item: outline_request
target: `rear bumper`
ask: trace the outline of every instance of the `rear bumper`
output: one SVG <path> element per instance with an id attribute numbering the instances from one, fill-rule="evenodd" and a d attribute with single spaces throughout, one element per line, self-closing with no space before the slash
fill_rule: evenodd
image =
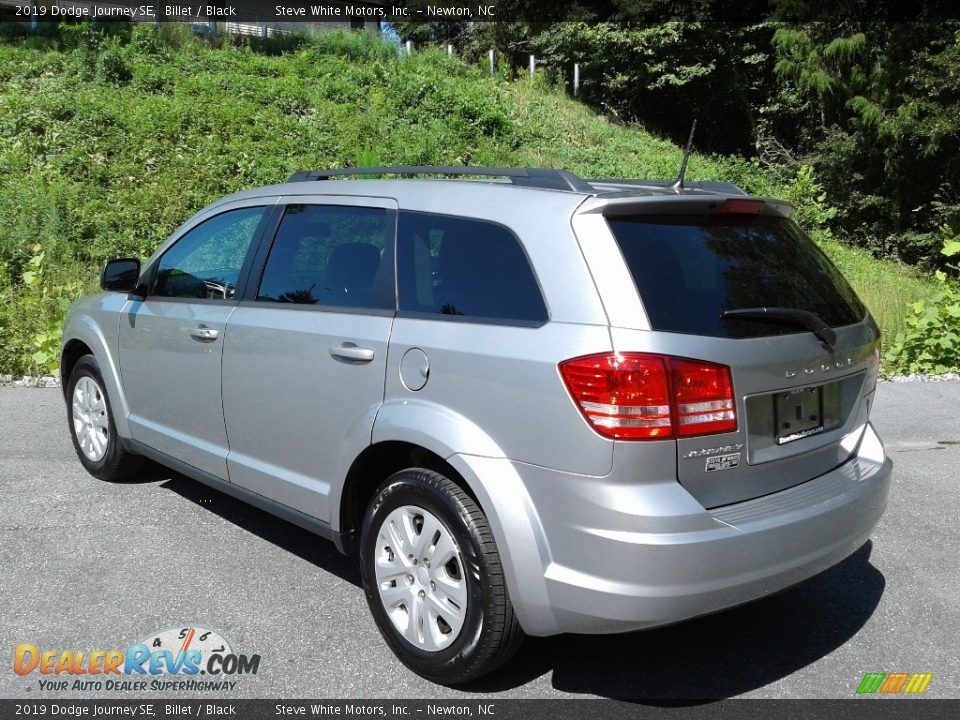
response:
<path id="1" fill-rule="evenodd" d="M 832 471 L 800 485 L 757 499 L 706 511 L 675 481 L 624 483 L 622 479 L 575 476 L 514 464 L 530 497 L 527 511 L 538 515 L 530 525 L 539 530 L 541 568 L 511 568 L 514 581 L 509 588 L 520 619 L 529 634 L 544 635 L 562 632 L 611 633 L 669 624 L 758 599 L 813 576 L 844 559 L 867 540 L 886 507 L 892 467 L 873 428 L 867 425 L 854 457 Z M 500 529 L 507 546 L 503 562 L 512 563 L 509 522 Z"/>

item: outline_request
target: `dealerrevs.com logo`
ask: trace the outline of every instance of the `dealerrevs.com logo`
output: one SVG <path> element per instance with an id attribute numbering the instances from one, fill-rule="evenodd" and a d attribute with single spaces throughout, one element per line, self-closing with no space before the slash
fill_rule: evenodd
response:
<path id="1" fill-rule="evenodd" d="M 73 650 L 43 649 L 33 643 L 23 643 L 16 646 L 14 657 L 14 672 L 22 677 L 37 674 L 40 691 L 142 691 L 151 690 L 174 691 L 232 691 L 237 683 L 236 676 L 257 674 L 261 658 L 259 654 L 248 655 L 235 653 L 230 644 L 219 632 L 198 627 L 183 627 L 158 632 L 124 650 Z"/>

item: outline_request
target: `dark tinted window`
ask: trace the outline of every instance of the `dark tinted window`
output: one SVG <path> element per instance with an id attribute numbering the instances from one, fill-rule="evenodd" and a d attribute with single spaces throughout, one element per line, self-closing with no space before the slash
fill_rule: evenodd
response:
<path id="1" fill-rule="evenodd" d="M 494 223 L 414 212 L 400 212 L 398 233 L 398 286 L 400 310 L 483 319 L 540 323 L 546 321 L 547 313 L 539 287 L 518 240 L 508 229 Z"/>
<path id="2" fill-rule="evenodd" d="M 292 205 L 287 208 L 270 251 L 256 300 L 286 303 L 346 307 L 372 307 L 373 288 L 379 279 L 389 281 L 393 270 L 382 263 L 388 232 L 387 210 L 376 208 L 315 205 Z M 389 303 L 379 303 L 393 307 L 391 287 Z M 387 273 L 386 278 L 380 278 L 381 273 Z"/>
<path id="3" fill-rule="evenodd" d="M 786 307 L 814 312 L 834 328 L 863 320 L 865 309 L 840 273 L 793 221 L 783 218 L 735 216 L 646 216 L 608 219 L 638 289 L 654 329 L 720 337 L 753 337 L 804 331 L 800 327 L 720 318 L 725 310 L 760 307 Z"/>
<path id="4" fill-rule="evenodd" d="M 204 299 L 229 299 L 234 297 L 241 269 L 265 211 L 261 206 L 229 211 L 216 216 L 202 223 L 185 234 L 161 257 L 155 277 L 151 294 L 156 296 Z"/>

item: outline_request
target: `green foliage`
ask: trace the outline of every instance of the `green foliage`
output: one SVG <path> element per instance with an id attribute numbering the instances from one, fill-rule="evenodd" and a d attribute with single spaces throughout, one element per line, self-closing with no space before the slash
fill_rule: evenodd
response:
<path id="1" fill-rule="evenodd" d="M 960 220 L 960 85 L 960 24 L 954 23 L 877 23 L 836 27 L 826 23 L 778 28 L 774 35 L 778 84 L 765 111 L 764 132 L 813 164 L 830 198 L 841 210 L 830 224 L 839 235 L 879 254 L 930 267 L 943 267 L 938 227 Z"/>
<path id="2" fill-rule="evenodd" d="M 960 370 L 960 282 L 956 275 L 951 276 L 941 270 L 936 272 L 938 291 L 926 301 L 921 300 L 912 304 L 913 314 L 906 320 L 907 328 L 899 333 L 887 352 L 886 359 L 890 366 L 899 372 L 916 373 L 942 373 Z M 945 236 L 940 254 L 947 258 L 960 256 L 960 236 L 952 235 L 947 228 L 943 228 Z M 955 272 L 960 271 L 959 265 L 947 263 L 947 268 Z"/>
<path id="3" fill-rule="evenodd" d="M 309 36 L 308 44 L 316 52 L 321 55 L 332 55 L 356 62 L 367 61 L 376 61 L 385 62 L 396 58 L 398 54 L 398 48 L 391 43 L 384 41 L 375 35 L 365 32 L 329 32 Z"/>
<path id="4" fill-rule="evenodd" d="M 132 73 L 125 59 L 126 53 L 114 42 L 110 42 L 96 56 L 96 76 L 101 82 L 118 86 L 128 83 L 132 77 Z"/>
<path id="5" fill-rule="evenodd" d="M 815 177 L 814 167 L 806 164 L 800 166 L 795 177 L 787 184 L 781 197 L 792 203 L 796 209 L 792 218 L 816 239 L 820 240 L 832 237 L 830 230 L 830 223 L 836 217 L 838 210 L 827 202 L 827 194 Z"/>
<path id="6" fill-rule="evenodd" d="M 24 264 L 25 269 L 20 273 L 18 287 L 0 286 L 0 299 L 6 310 L 0 317 L 0 328 L 5 340 L 4 346 L 0 351 L 0 367 L 6 366 L 36 374 L 57 374 L 59 362 L 59 348 L 65 311 L 71 302 L 79 297 L 79 287 L 76 282 L 56 283 L 47 282 L 49 270 L 46 261 L 46 254 L 39 243 L 28 248 L 31 254 Z M 2 263 L 0 270 L 8 271 L 7 263 Z"/>
<path id="7" fill-rule="evenodd" d="M 685 141 L 693 117 L 698 119 L 697 147 L 722 152 L 748 152 L 752 148 L 750 107 L 762 103 L 761 86 L 769 72 L 769 29 L 766 25 L 746 26 L 699 22 L 637 23 L 600 23 L 567 22 L 553 24 L 530 38 L 525 45 L 541 59 L 545 68 L 552 68 L 571 84 L 573 62 L 581 63 L 581 97 L 623 120 L 638 121 L 678 142 Z"/>
<path id="8" fill-rule="evenodd" d="M 847 37 L 840 37 L 818 42 L 806 28 L 785 26 L 776 29 L 773 39 L 778 58 L 774 69 L 780 76 L 790 80 L 801 90 L 812 94 L 817 98 L 821 124 L 826 127 L 828 112 L 836 113 L 838 104 L 842 107 L 846 98 L 862 89 L 866 80 L 858 62 L 865 57 L 867 49 L 867 37 L 862 33 L 855 33 Z"/>
<path id="9" fill-rule="evenodd" d="M 53 369 L 64 303 L 96 288 L 98 269 L 109 257 L 149 256 L 178 225 L 212 200 L 240 189 L 283 181 L 292 171 L 309 168 L 388 164 L 472 164 L 563 167 L 585 177 L 675 178 L 682 152 L 676 145 L 633 126 L 612 122 L 569 97 L 545 75 L 531 82 L 522 74 L 513 82 L 505 70 L 491 78 L 485 65 L 473 68 L 437 49 L 424 48 L 410 57 L 398 54 L 396 45 L 366 33 L 335 33 L 293 39 L 288 46 L 265 46 L 257 39 L 234 42 L 199 40 L 160 26 L 137 25 L 123 33 L 101 33 L 79 24 L 37 46 L 30 37 L 0 42 L 0 290 L 0 371 L 31 372 Z M 845 253 L 825 232 L 834 221 L 818 173 L 797 165 L 780 181 L 752 160 L 694 154 L 687 178 L 733 181 L 753 193 L 786 198 L 796 204 L 799 219 L 831 254 Z M 856 288 L 886 329 L 897 328 L 899 313 L 882 305 L 888 297 L 912 301 L 929 296 L 929 283 L 905 275 L 901 267 L 858 256 L 850 263 Z"/>
<path id="10" fill-rule="evenodd" d="M 131 49 L 143 58 L 150 58 L 161 61 L 167 58 L 169 44 L 165 39 L 160 28 L 154 24 L 139 23 L 132 28 L 130 41 Z"/>

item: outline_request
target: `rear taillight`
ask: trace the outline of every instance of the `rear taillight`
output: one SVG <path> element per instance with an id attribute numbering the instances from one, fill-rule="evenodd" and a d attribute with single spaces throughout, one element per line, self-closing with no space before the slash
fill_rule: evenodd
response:
<path id="1" fill-rule="evenodd" d="M 560 363 L 560 371 L 569 391 L 590 424 L 602 435 L 613 438 L 632 439 L 668 438 L 673 436 L 673 421 L 670 402 L 667 359 L 661 356 L 632 353 L 617 354 L 607 353 L 576 358 Z"/>
<path id="2" fill-rule="evenodd" d="M 666 439 L 676 437 L 736 431 L 736 411 L 729 367 L 706 362 L 645 353 L 604 353 L 571 359 L 560 363 L 559 370 L 568 390 L 590 425 L 603 436 L 618 439 Z"/>
<path id="3" fill-rule="evenodd" d="M 670 362 L 679 436 L 687 436 L 732 431 L 736 429 L 735 408 L 730 370 L 725 366 L 697 361 L 671 358 Z"/>

